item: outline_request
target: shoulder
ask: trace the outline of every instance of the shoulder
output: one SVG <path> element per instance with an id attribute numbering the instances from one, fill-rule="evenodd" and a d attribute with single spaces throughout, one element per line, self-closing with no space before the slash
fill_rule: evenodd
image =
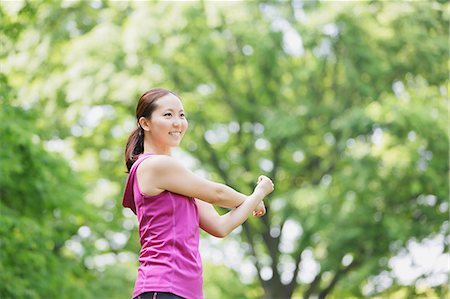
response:
<path id="1" fill-rule="evenodd" d="M 142 171 L 146 172 L 150 171 L 151 172 L 155 172 L 160 173 L 169 171 L 174 170 L 178 170 L 184 168 L 181 163 L 174 158 L 170 156 L 164 155 L 153 155 L 142 161 L 139 166 L 138 171 L 142 172 Z"/>

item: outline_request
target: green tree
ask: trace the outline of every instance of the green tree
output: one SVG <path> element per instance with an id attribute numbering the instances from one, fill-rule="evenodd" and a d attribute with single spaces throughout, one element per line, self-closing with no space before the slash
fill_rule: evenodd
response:
<path id="1" fill-rule="evenodd" d="M 86 222 L 89 213 L 85 204 L 79 200 L 83 195 L 83 188 L 79 180 L 74 179 L 74 174 L 67 162 L 62 157 L 46 152 L 38 132 L 33 130 L 39 112 L 35 109 L 27 110 L 11 105 L 9 99 L 14 97 L 14 92 L 9 89 L 7 79 L 2 75 L 1 105 L 0 116 L 2 120 L 0 127 L 0 142 L 2 146 L 0 157 L 0 209 L 1 215 L 0 234 L 2 238 L 0 245 L 0 278 L 3 282 L 0 288 L 1 298 L 16 298 L 20 297 L 37 298 L 59 297 L 61 294 L 70 293 L 75 297 L 85 297 L 89 295 L 82 286 L 87 284 L 85 267 L 79 263 L 79 256 L 65 250 L 70 238 L 75 235 L 79 227 Z"/>
<path id="2" fill-rule="evenodd" d="M 257 11 L 252 3 L 243 17 L 228 13 L 226 6 L 214 12 L 211 6 L 190 7 L 186 13 L 190 20 L 179 34 L 172 37 L 178 45 L 162 64 L 179 89 L 190 92 L 189 111 L 195 125 L 185 149 L 206 164 L 215 177 L 241 190 L 251 191 L 257 172 L 265 172 L 274 180 L 277 187 L 272 199 L 268 202 L 269 214 L 261 221 L 248 221 L 244 226 L 242 237 L 249 244 L 248 255 L 254 257 L 259 279 L 267 298 L 289 298 L 296 292 L 306 298 L 315 295 L 322 298 L 334 292 L 340 296 L 361 296 L 369 277 L 389 269 L 388 262 L 411 239 L 421 239 L 448 231 L 448 151 L 446 90 L 447 76 L 446 62 L 448 50 L 448 18 L 442 5 L 419 3 L 377 3 L 346 6 L 323 3 L 304 8 L 308 19 L 300 22 L 295 16 L 296 10 L 286 5 L 265 4 Z M 309 282 L 298 279 L 302 261 L 310 252 L 318 265 L 318 271 Z M 302 36 L 303 48 L 289 49 L 295 41 L 296 31 Z M 435 289 L 437 297 L 449 291 L 447 287 Z M 190 38 L 183 38 L 183 33 L 189 34 Z M 394 282 L 392 291 L 398 290 Z M 284 242 L 294 242 L 288 247 Z M 428 205 L 423 198 L 430 198 Z M 413 285 L 411 293 L 417 292 Z"/>
<path id="3" fill-rule="evenodd" d="M 141 2 L 83 2 L 2 4 L 0 13 L 5 34 L 1 63 L 16 96 L 7 95 L 13 104 L 32 107 L 40 117 L 33 122 L 42 142 L 62 140 L 74 150 L 71 160 L 88 192 L 82 204 L 96 209 L 101 220 L 90 222 L 91 236 L 81 243 L 86 252 L 80 259 L 97 279 L 86 290 L 90 295 L 101 294 L 107 285 L 125 297 L 131 292 L 134 271 L 120 283 L 120 275 L 136 265 L 129 258 L 122 263 L 118 257 L 138 250 L 135 220 L 120 207 L 119 200 L 125 176 L 121 160 L 126 137 L 134 126 L 133 112 L 137 97 L 150 86 L 165 86 L 181 93 L 190 122 L 190 130 L 182 146 L 212 177 L 245 192 L 250 192 L 259 173 L 266 173 L 275 181 L 276 191 L 267 202 L 268 214 L 261 219 L 249 219 L 236 237 L 242 245 L 243 261 L 257 273 L 253 283 L 229 290 L 220 282 L 236 279 L 236 275 L 217 276 L 205 270 L 206 296 L 246 296 L 250 298 L 337 297 L 373 295 L 418 296 L 421 292 L 413 284 L 402 286 L 390 272 L 389 259 L 405 249 L 411 240 L 421 240 L 448 232 L 448 105 L 446 101 L 448 81 L 446 65 L 448 54 L 448 3 L 424 3 L 376 2 L 354 3 L 275 1 L 220 3 L 143 3 Z M 100 269 L 93 260 L 106 255 L 114 257 L 115 265 Z M 371 280 L 381 273 L 389 273 L 390 285 L 384 289 Z M 426 294 L 437 297 L 449 292 L 444 282 Z M 314 265 L 309 276 L 301 271 L 310 263 Z M 113 237 L 119 234 L 128 243 L 119 242 Z"/>

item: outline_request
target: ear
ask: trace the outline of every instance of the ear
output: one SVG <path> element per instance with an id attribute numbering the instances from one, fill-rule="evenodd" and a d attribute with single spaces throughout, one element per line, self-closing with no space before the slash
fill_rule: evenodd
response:
<path id="1" fill-rule="evenodd" d="M 139 120 L 139 124 L 143 129 L 145 131 L 150 131 L 150 121 L 144 117 L 141 117 Z"/>

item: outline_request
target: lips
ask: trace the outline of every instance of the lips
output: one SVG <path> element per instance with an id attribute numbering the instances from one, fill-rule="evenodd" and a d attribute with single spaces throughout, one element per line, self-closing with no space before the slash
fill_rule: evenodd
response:
<path id="1" fill-rule="evenodd" d="M 174 136 L 180 136 L 181 135 L 181 131 L 173 131 L 168 133 L 171 135 Z"/>

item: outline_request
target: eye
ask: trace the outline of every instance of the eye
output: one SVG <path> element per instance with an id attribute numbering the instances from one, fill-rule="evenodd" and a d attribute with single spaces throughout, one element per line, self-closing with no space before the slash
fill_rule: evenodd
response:
<path id="1" fill-rule="evenodd" d="M 162 116 L 167 116 L 168 117 L 172 116 L 172 113 L 168 112 L 166 113 Z"/>
<path id="2" fill-rule="evenodd" d="M 185 118 L 186 117 L 185 113 L 181 113 L 180 116 L 180 117 Z"/>

